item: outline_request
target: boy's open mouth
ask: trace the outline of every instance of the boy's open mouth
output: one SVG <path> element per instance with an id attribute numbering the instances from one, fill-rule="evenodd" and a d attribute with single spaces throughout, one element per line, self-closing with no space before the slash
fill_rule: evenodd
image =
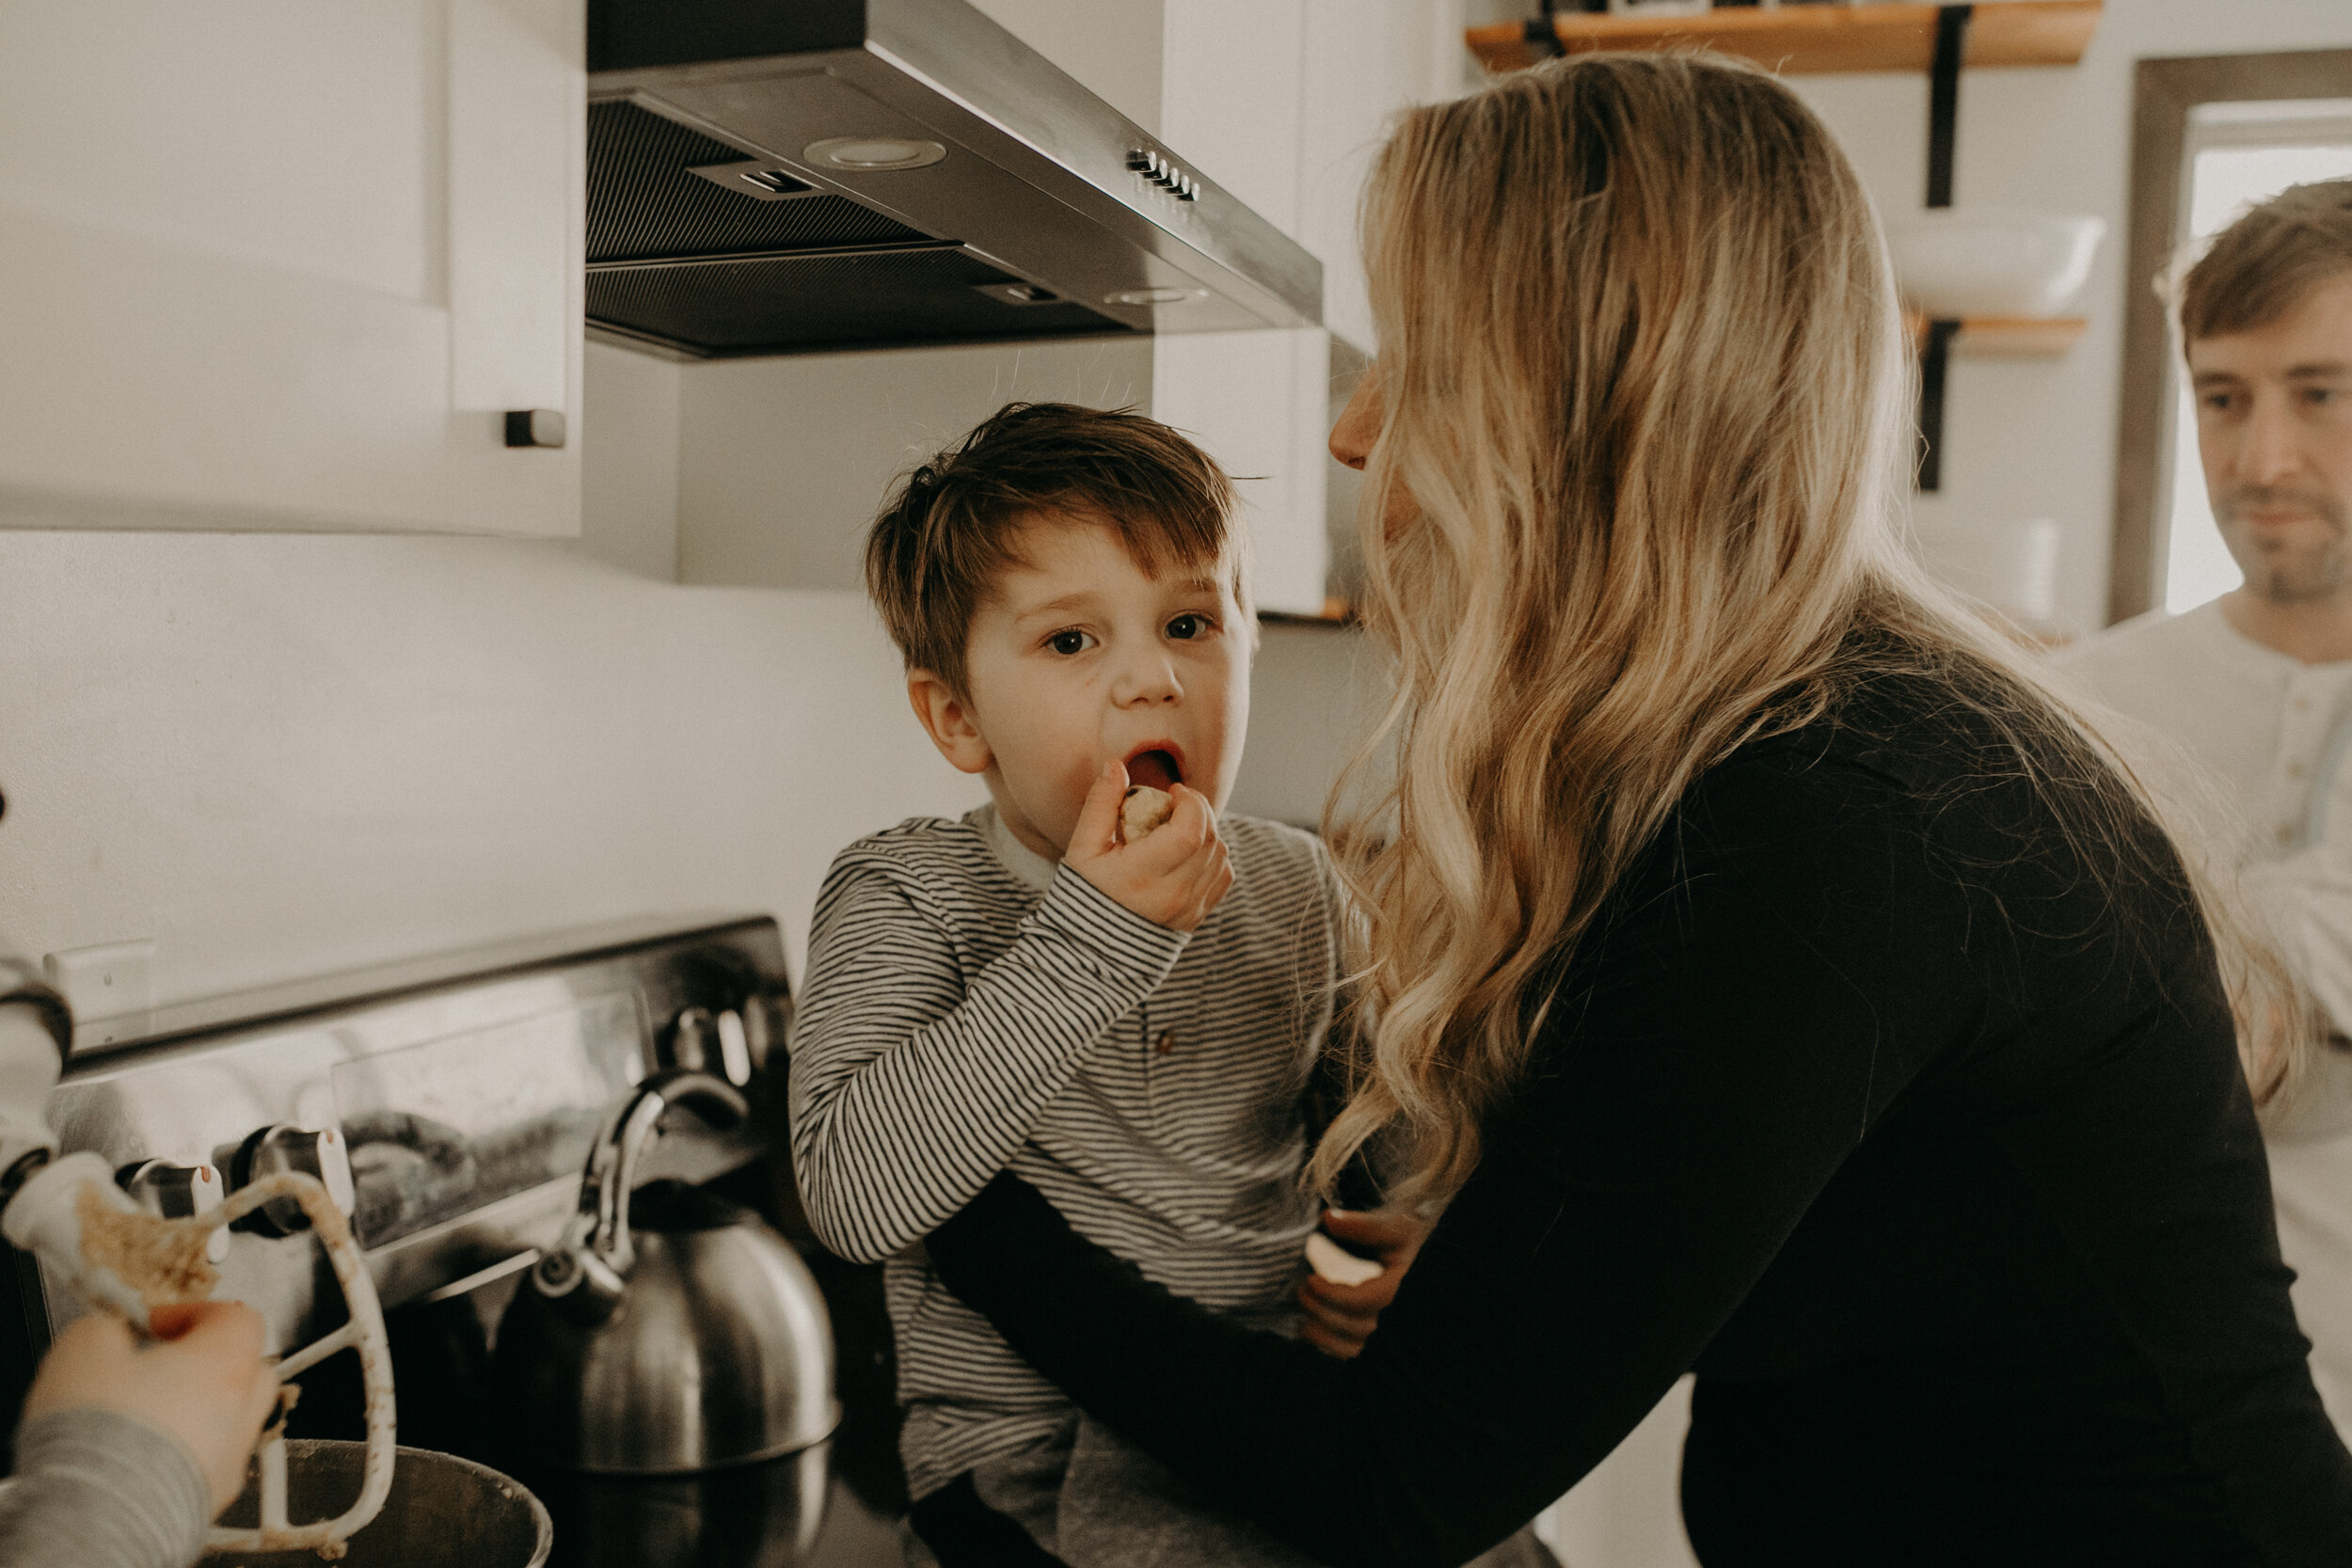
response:
<path id="1" fill-rule="evenodd" d="M 1125 766 L 1131 786 L 1141 785 L 1167 791 L 1182 780 L 1181 768 L 1174 755 L 1169 751 L 1154 748 L 1139 752 L 1126 758 Z"/>

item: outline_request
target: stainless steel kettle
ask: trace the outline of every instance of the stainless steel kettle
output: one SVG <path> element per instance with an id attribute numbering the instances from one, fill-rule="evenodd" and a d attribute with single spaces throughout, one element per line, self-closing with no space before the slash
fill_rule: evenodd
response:
<path id="1" fill-rule="evenodd" d="M 675 1474 L 776 1457 L 826 1439 L 837 1422 L 830 1323 L 815 1280 L 791 1248 L 748 1211 L 703 1189 L 658 1181 L 632 1196 L 639 1162 L 670 1105 L 684 1101 L 723 1127 L 749 1114 L 744 1099 L 725 1082 L 694 1070 L 673 1070 L 648 1079 L 616 1108 L 589 1157 L 577 1212 L 564 1240 L 534 1265 L 502 1318 L 491 1374 L 516 1459 L 564 1469 L 611 1474 Z"/>

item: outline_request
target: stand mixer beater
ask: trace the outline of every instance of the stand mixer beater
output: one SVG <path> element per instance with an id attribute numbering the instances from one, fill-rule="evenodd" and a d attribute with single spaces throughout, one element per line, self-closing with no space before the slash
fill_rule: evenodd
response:
<path id="1" fill-rule="evenodd" d="M 0 1233 L 72 1284 L 94 1308 L 114 1313 L 145 1335 L 154 1307 L 206 1300 L 218 1283 L 217 1241 L 234 1222 L 274 1201 L 288 1200 L 299 1207 L 326 1252 L 348 1309 L 345 1324 L 278 1361 L 281 1385 L 345 1348 L 359 1355 L 365 1401 L 365 1443 L 361 1490 L 353 1506 L 331 1519 L 299 1522 L 287 1519 L 287 1456 L 283 1420 L 294 1390 L 281 1391 L 278 1416 L 266 1427 L 257 1449 L 260 1521 L 255 1528 L 212 1527 L 206 1536 L 207 1554 L 312 1549 L 329 1560 L 342 1556 L 342 1544 L 375 1518 L 391 1486 L 396 1451 L 394 1390 L 388 1338 L 374 1286 L 344 1215 L 324 1183 L 307 1172 L 286 1169 L 255 1180 L 206 1212 L 174 1220 L 147 1213 L 118 1185 L 104 1159 L 92 1152 L 57 1157 L 57 1137 L 43 1121 L 44 1103 L 56 1083 L 61 1046 L 30 1008 L 0 1005 Z"/>

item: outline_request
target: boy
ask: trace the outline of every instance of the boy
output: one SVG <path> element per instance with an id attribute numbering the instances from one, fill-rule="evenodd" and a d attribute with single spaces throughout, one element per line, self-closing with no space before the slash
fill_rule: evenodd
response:
<path id="1" fill-rule="evenodd" d="M 867 543 L 867 585 L 905 660 L 915 716 L 950 764 L 986 779 L 992 801 L 958 821 L 920 817 L 850 846 L 834 863 L 818 898 L 790 1060 L 794 1167 L 811 1223 L 829 1246 L 856 1261 L 883 1259 L 907 1419 L 901 1441 L 914 1503 L 912 1560 L 1112 1563 L 1302 1563 L 1261 1531 L 1197 1506 L 1178 1481 L 1089 1421 L 934 1278 L 915 1243 L 1008 1165 L 1051 1198 L 1080 1230 L 1180 1294 L 1257 1323 L 1280 1323 L 1318 1207 L 1302 1189 L 1300 1096 L 1328 1024 L 1338 964 L 1335 880 L 1318 839 L 1271 822 L 1217 817 L 1239 765 L 1254 635 L 1230 483 L 1214 462 L 1168 428 L 1136 415 L 1055 404 L 1010 405 L 911 477 L 883 511 Z M 1117 822 L 1130 783 L 1167 790 L 1173 814 L 1147 836 L 1125 839 Z M 975 1557 L 992 1538 L 1012 1556 Z"/>

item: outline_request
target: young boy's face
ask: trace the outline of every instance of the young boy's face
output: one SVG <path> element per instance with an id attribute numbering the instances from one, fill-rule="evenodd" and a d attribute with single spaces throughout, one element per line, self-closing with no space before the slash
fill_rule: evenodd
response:
<path id="1" fill-rule="evenodd" d="M 1019 562 L 1006 570 L 973 619 L 966 643 L 966 700 L 955 699 L 936 677 L 921 671 L 910 674 L 910 696 L 942 753 L 961 770 L 984 774 L 1005 823 L 1028 847 L 1053 860 L 1062 857 L 1094 778 L 1110 759 L 1125 763 L 1132 782 L 1163 787 L 1180 781 L 1222 809 L 1237 770 L 1247 721 L 1251 640 L 1226 565 L 1177 566 L 1155 578 L 1139 567 L 1111 527 L 1084 518 L 1041 515 L 1023 528 Z"/>

